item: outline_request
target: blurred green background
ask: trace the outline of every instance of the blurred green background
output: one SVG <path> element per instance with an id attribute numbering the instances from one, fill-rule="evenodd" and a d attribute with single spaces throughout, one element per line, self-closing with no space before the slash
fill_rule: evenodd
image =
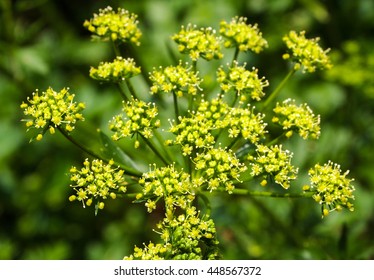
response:
<path id="1" fill-rule="evenodd" d="M 116 199 L 95 217 L 93 208 L 83 209 L 79 203 L 71 203 L 67 200 L 70 194 L 68 171 L 72 164 L 80 166 L 86 156 L 59 135 L 47 136 L 40 142 L 29 143 L 30 134 L 26 134 L 19 105 L 36 89 L 45 90 L 49 85 L 57 90 L 68 86 L 87 107 L 85 113 L 87 129 L 105 128 L 108 120 L 118 111 L 119 96 L 111 86 L 100 84 L 88 78 L 89 67 L 114 56 L 106 43 L 93 43 L 81 24 L 94 13 L 105 6 L 121 7 L 139 15 L 140 27 L 144 33 L 139 57 L 147 72 L 157 65 L 166 65 L 171 62 L 165 47 L 170 35 L 178 31 L 181 24 L 194 23 L 200 26 L 211 26 L 217 28 L 221 19 L 229 20 L 236 15 L 248 17 L 248 23 L 257 23 L 271 46 L 260 55 L 246 57 L 249 65 L 255 65 L 270 82 L 269 92 L 286 73 L 288 65 L 281 59 L 284 48 L 281 39 L 290 29 L 306 30 L 309 37 L 320 36 L 324 48 L 330 47 L 335 68 L 329 72 L 310 75 L 296 75 L 282 92 L 280 98 L 292 97 L 302 102 L 307 102 L 322 119 L 322 135 L 318 142 L 304 142 L 296 137 L 286 146 L 295 153 L 295 163 L 305 170 L 318 162 L 323 163 L 330 159 L 341 164 L 343 170 L 349 169 L 357 190 L 354 213 L 334 213 L 321 221 L 319 206 L 311 200 L 264 199 L 241 197 L 218 197 L 213 200 L 213 213 L 225 259 L 374 259 L 374 217 L 373 213 L 374 155 L 374 2 L 370 0 L 215 0 L 166 1 L 162 0 L 111 1 L 95 0 L 70 1 L 66 0 L 0 0 L 0 248 L 0 259 L 121 259 L 132 252 L 133 245 L 157 239 L 157 234 L 151 231 L 154 217 L 146 215 L 145 207 Z"/>

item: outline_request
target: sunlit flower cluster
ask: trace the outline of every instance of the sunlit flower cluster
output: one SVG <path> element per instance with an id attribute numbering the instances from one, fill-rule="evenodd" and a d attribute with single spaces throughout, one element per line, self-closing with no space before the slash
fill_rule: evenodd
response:
<path id="1" fill-rule="evenodd" d="M 299 106 L 295 104 L 295 100 L 288 99 L 283 102 L 277 104 L 273 111 L 275 112 L 276 116 L 271 120 L 275 123 L 279 123 L 283 128 L 286 132 L 286 136 L 289 137 L 292 135 L 292 131 L 296 131 L 303 139 L 318 139 L 320 135 L 320 115 L 315 116 L 309 106 L 305 103 Z"/>
<path id="2" fill-rule="evenodd" d="M 192 160 L 195 164 L 195 169 L 201 172 L 200 176 L 203 178 L 205 183 L 207 183 L 207 188 L 210 192 L 216 190 L 220 187 L 224 187 L 228 193 L 232 193 L 235 187 L 232 181 L 239 181 L 239 175 L 247 169 L 239 160 L 232 151 L 221 148 L 211 148 L 206 150 L 202 153 L 198 153 L 196 157 Z"/>
<path id="3" fill-rule="evenodd" d="M 220 59 L 224 56 L 221 51 L 221 38 L 216 36 L 216 31 L 210 27 L 197 29 L 195 25 L 188 24 L 187 27 L 182 26 L 180 32 L 172 36 L 172 40 L 174 40 L 178 45 L 178 51 L 184 54 L 188 54 L 193 61 L 196 61 L 200 57 L 208 61 L 214 59 Z"/>
<path id="4" fill-rule="evenodd" d="M 305 38 L 305 30 L 298 33 L 294 31 L 290 31 L 283 39 L 288 49 L 287 53 L 283 55 L 283 59 L 290 59 L 295 62 L 294 67 L 296 70 L 303 66 L 303 72 L 307 72 L 311 73 L 316 71 L 317 69 L 322 70 L 326 69 L 330 69 L 332 66 L 330 59 L 328 55 L 329 49 L 324 50 L 320 47 L 318 43 L 320 39 L 318 38 L 309 39 Z"/>
<path id="5" fill-rule="evenodd" d="M 30 118 L 24 119 L 27 128 L 33 128 L 37 129 L 39 133 L 36 137 L 37 140 L 41 140 L 44 134 L 48 129 L 51 134 L 55 134 L 55 128 L 60 127 L 68 132 L 74 131 L 76 121 L 85 120 L 81 112 L 85 107 L 84 103 L 78 103 L 74 101 L 75 95 L 69 92 L 69 88 L 65 88 L 58 92 L 55 91 L 51 88 L 49 88 L 40 94 L 37 89 L 32 95 L 32 98 L 27 98 L 28 103 L 23 102 L 20 107 L 23 109 L 23 114 Z"/>
<path id="6" fill-rule="evenodd" d="M 154 70 L 150 75 L 150 79 L 153 83 L 150 89 L 152 94 L 161 93 L 159 92 L 168 93 L 173 92 L 179 97 L 183 96 L 184 92 L 190 95 L 196 95 L 199 90 L 202 90 L 198 87 L 202 81 L 199 77 L 197 72 L 193 72 L 192 66 L 189 66 L 188 63 L 184 64 L 183 65 L 181 61 L 178 66 L 169 66 L 164 68 L 160 67 L 158 70 Z"/>
<path id="7" fill-rule="evenodd" d="M 179 123 L 173 123 L 169 131 L 176 135 L 175 140 L 169 140 L 167 144 L 181 145 L 183 155 L 186 156 L 191 154 L 193 150 L 205 147 L 211 147 L 215 142 L 214 136 L 211 133 L 212 128 L 209 124 L 204 118 L 203 114 L 192 114 L 187 117 L 180 117 Z"/>
<path id="8" fill-rule="evenodd" d="M 212 260 L 220 258 L 218 251 L 215 226 L 213 220 L 206 216 L 201 217 L 195 207 L 189 207 L 185 212 L 185 214 L 175 215 L 171 218 L 166 217 L 156 226 L 158 227 L 157 232 L 159 232 L 164 243 L 162 244 L 155 244 L 151 242 L 147 245 L 144 244 L 144 248 L 140 248 L 135 246 L 133 254 L 123 259 L 128 260 L 138 259 L 143 260 L 160 260 L 164 259 L 181 260 L 199 260 L 203 259 Z"/>
<path id="9" fill-rule="evenodd" d="M 137 15 L 131 14 L 127 10 L 120 8 L 115 12 L 110 6 L 104 9 L 100 9 L 98 14 L 94 14 L 94 17 L 89 20 L 86 20 L 83 25 L 91 32 L 95 34 L 99 38 L 105 40 L 119 41 L 124 42 L 130 42 L 136 45 L 140 45 L 139 40 L 142 34 L 138 27 Z"/>
<path id="10" fill-rule="evenodd" d="M 275 145 L 270 147 L 263 145 L 257 145 L 256 151 L 257 155 L 255 157 L 251 156 L 247 157 L 250 161 L 251 169 L 251 174 L 253 177 L 263 175 L 265 181 L 260 182 L 264 187 L 267 183 L 269 175 L 274 179 L 275 183 L 281 185 L 284 189 L 288 189 L 290 186 L 290 181 L 296 179 L 298 169 L 291 164 L 291 160 L 293 155 L 289 150 L 283 150 L 281 145 Z"/>
<path id="11" fill-rule="evenodd" d="M 156 207 L 157 199 L 164 198 L 166 213 L 171 215 L 177 206 L 183 209 L 185 209 L 195 197 L 194 188 L 189 174 L 183 171 L 179 171 L 175 169 L 174 165 L 163 167 L 159 167 L 153 166 L 150 171 L 146 172 L 139 181 L 139 183 L 142 187 L 142 192 L 137 195 L 137 200 L 146 201 L 145 205 L 147 208 L 148 212 L 152 212 Z"/>
<path id="12" fill-rule="evenodd" d="M 322 212 L 323 216 L 327 216 L 332 210 L 342 210 L 343 207 L 351 211 L 355 210 L 352 201 L 354 197 L 353 193 L 355 189 L 351 184 L 353 179 L 347 178 L 349 171 L 343 173 L 339 165 L 330 161 L 323 165 L 317 164 L 309 170 L 309 175 L 311 184 L 310 191 L 316 192 L 313 197 L 316 202 L 322 205 Z M 304 190 L 309 190 L 307 186 Z"/>
<path id="13" fill-rule="evenodd" d="M 225 92 L 227 92 L 231 89 L 234 89 L 237 95 L 240 96 L 240 101 L 243 102 L 247 101 L 250 98 L 259 102 L 265 94 L 263 88 L 269 85 L 268 81 L 264 77 L 260 78 L 258 76 L 258 69 L 254 68 L 253 67 L 252 71 L 246 69 L 245 64 L 243 66 L 239 66 L 237 61 L 234 61 L 233 66 L 229 67 L 227 73 L 222 66 L 217 70 L 217 80 L 220 84 L 221 89 Z"/>
<path id="14" fill-rule="evenodd" d="M 259 113 L 255 114 L 252 109 L 246 108 L 241 108 L 235 107 L 231 109 L 227 119 L 229 120 L 228 127 L 229 137 L 234 138 L 238 137 L 239 135 L 248 140 L 254 144 L 258 143 L 260 139 L 264 137 L 267 132 L 266 127 L 267 124 L 263 121 L 264 115 Z"/>
<path id="15" fill-rule="evenodd" d="M 235 16 L 230 22 L 221 21 L 220 26 L 220 34 L 226 39 L 223 45 L 227 48 L 235 47 L 242 51 L 246 51 L 250 50 L 256 53 L 260 52 L 268 45 L 266 40 L 262 36 L 262 34 L 259 30 L 257 24 L 251 25 L 246 23 L 247 19 L 248 18 Z"/>
<path id="16" fill-rule="evenodd" d="M 109 125 L 110 131 L 111 129 L 114 133 L 111 138 L 116 141 L 122 138 L 126 137 L 131 136 L 138 133 L 142 136 L 148 139 L 153 136 L 153 129 L 160 127 L 160 120 L 156 119 L 158 112 L 157 108 L 154 103 L 147 103 L 143 101 L 139 100 L 133 100 L 126 103 L 125 102 L 122 110 L 124 114 L 121 114 L 114 116 Z M 136 141 L 136 147 L 140 144 Z"/>
<path id="17" fill-rule="evenodd" d="M 137 75 L 141 73 L 141 69 L 135 65 L 135 61 L 131 58 L 126 59 L 119 56 L 114 59 L 114 62 L 101 62 L 97 68 L 93 67 L 90 68 L 90 77 L 94 79 L 102 81 L 119 82 Z"/>
<path id="18" fill-rule="evenodd" d="M 84 167 L 79 170 L 75 167 L 70 168 L 70 179 L 72 182 L 71 187 L 73 187 L 77 194 L 69 196 L 70 201 L 78 200 L 82 202 L 85 208 L 85 205 L 90 206 L 94 201 L 98 209 L 104 209 L 104 203 L 102 200 L 109 198 L 115 199 L 119 193 L 120 194 L 125 193 L 127 189 L 123 170 L 114 166 L 114 162 L 112 160 L 105 164 L 102 160 L 95 159 L 91 161 L 87 159 L 83 163 Z"/>

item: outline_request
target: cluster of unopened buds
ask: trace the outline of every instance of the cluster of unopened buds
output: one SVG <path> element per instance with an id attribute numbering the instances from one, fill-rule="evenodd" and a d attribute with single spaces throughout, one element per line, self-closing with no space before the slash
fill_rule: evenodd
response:
<path id="1" fill-rule="evenodd" d="M 37 91 L 21 107 L 24 111 L 27 129 L 36 128 L 39 132 L 35 139 L 40 140 L 48 129 L 52 135 L 56 127 L 71 141 L 96 159 L 85 159 L 82 169 L 71 167 L 71 186 L 76 192 L 68 198 L 72 201 L 78 200 L 85 206 L 95 205 L 96 211 L 104 208 L 104 200 L 108 198 L 135 197 L 135 201 L 144 203 L 149 213 L 157 209 L 166 212 L 155 230 L 160 236 L 160 243 L 149 242 L 143 249 L 136 246 L 133 253 L 126 259 L 219 259 L 217 234 L 211 212 L 208 196 L 213 192 L 235 194 L 243 188 L 249 196 L 253 186 L 258 184 L 273 190 L 273 185 L 281 185 L 284 190 L 293 189 L 292 184 L 300 170 L 292 164 L 293 153 L 283 147 L 280 141 L 287 141 L 295 133 L 304 139 L 318 139 L 320 132 L 320 117 L 315 115 L 307 104 L 298 105 L 294 100 L 288 99 L 282 102 L 272 103 L 281 87 L 277 87 L 272 93 L 266 94 L 265 89 L 270 83 L 263 77 L 259 76 L 259 70 L 244 63 L 240 63 L 239 54 L 245 52 L 259 53 L 268 46 L 257 24 L 250 25 L 245 17 L 234 17 L 230 22 L 222 21 L 218 32 L 209 27 L 202 28 L 189 24 L 171 37 L 180 53 L 188 56 L 188 63 L 180 59 L 177 65 L 155 68 L 144 80 L 149 82 L 149 94 L 147 100 L 140 99 L 129 80 L 136 75 L 146 75 L 132 58 L 126 58 L 119 55 L 121 43 L 139 45 L 142 32 L 138 28 L 137 16 L 123 9 L 114 10 L 108 6 L 83 24 L 97 40 L 112 41 L 117 57 L 111 62 L 103 62 L 90 70 L 90 76 L 95 80 L 117 83 L 123 102 L 122 113 L 113 117 L 109 122 L 110 137 L 105 138 L 106 149 L 112 148 L 114 158 L 102 153 L 96 153 L 80 144 L 70 134 L 76 122 L 84 119 L 81 113 L 85 104 L 74 102 L 74 96 L 66 89 L 56 92 L 50 88 L 41 94 Z M 353 209 L 354 190 L 347 172 L 342 173 L 339 165 L 329 162 L 324 165 L 317 165 L 309 170 L 310 184 L 300 191 L 300 196 L 311 197 L 321 205 L 323 216 L 334 210 Z M 304 32 L 297 33 L 292 31 L 283 38 L 288 52 L 282 57 L 294 63 L 284 82 L 296 71 L 310 72 L 331 68 L 331 63 L 326 52 L 318 44 L 318 39 L 307 39 Z M 222 59 L 224 47 L 235 49 L 232 62 L 211 71 L 217 83 L 213 93 L 203 87 L 204 78 L 197 69 L 199 60 Z M 126 150 L 122 155 L 116 141 L 133 142 L 135 147 L 145 149 L 150 156 L 126 159 Z M 272 121 L 272 127 L 280 125 L 279 136 L 268 131 L 268 120 Z M 205 203 L 203 210 L 196 208 L 198 197 Z M 149 166 L 149 170 L 139 170 L 145 166 Z M 124 91 L 122 81 L 129 91 Z"/>

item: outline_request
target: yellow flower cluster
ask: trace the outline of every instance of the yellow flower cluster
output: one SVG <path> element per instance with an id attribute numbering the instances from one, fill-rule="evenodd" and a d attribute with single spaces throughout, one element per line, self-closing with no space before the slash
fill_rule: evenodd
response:
<path id="1" fill-rule="evenodd" d="M 36 128 L 40 133 L 36 136 L 36 140 L 41 140 L 44 134 L 48 129 L 51 134 L 55 134 L 55 128 L 60 127 L 68 132 L 74 131 L 75 123 L 80 120 L 84 120 L 83 116 L 81 112 L 85 107 L 85 103 L 80 103 L 74 102 L 75 95 L 70 93 L 68 88 L 65 88 L 58 92 L 55 91 L 51 88 L 49 88 L 40 94 L 37 89 L 32 95 L 32 98 L 27 98 L 29 104 L 23 102 L 20 107 L 24 110 L 23 113 L 31 118 L 24 119 L 27 128 Z"/>
<path id="2" fill-rule="evenodd" d="M 108 6 L 108 7 L 104 9 L 100 9 L 98 14 L 94 14 L 93 18 L 85 21 L 83 25 L 91 32 L 95 34 L 99 39 L 133 43 L 136 45 L 140 45 L 139 40 L 142 34 L 138 27 L 137 15 L 131 14 L 125 9 L 118 8 L 117 12 Z"/>
<path id="3" fill-rule="evenodd" d="M 117 141 L 122 138 L 126 137 L 131 136 L 138 133 L 145 138 L 151 138 L 153 135 L 153 129 L 160 127 L 160 120 L 156 119 L 157 114 L 158 116 L 158 111 L 154 103 L 147 103 L 143 101 L 134 99 L 136 100 L 128 101 L 126 104 L 125 102 L 122 110 L 126 116 L 121 114 L 114 116 L 109 124 L 109 128 L 115 133 L 111 136 L 113 140 Z M 139 143 L 137 141 L 134 147 L 138 147 Z"/>
<path id="4" fill-rule="evenodd" d="M 251 25 L 246 23 L 247 19 L 248 18 L 235 16 L 230 22 L 221 21 L 220 26 L 220 34 L 226 39 L 223 45 L 227 48 L 231 48 L 234 47 L 241 51 L 246 51 L 250 50 L 256 53 L 261 52 L 264 48 L 268 46 L 267 41 L 263 38 L 261 33 L 257 25 Z"/>
<path id="5" fill-rule="evenodd" d="M 175 169 L 174 165 L 158 168 L 156 166 L 148 172 L 144 173 L 142 177 L 139 181 L 139 183 L 142 187 L 142 192 L 135 196 L 137 200 L 146 201 L 145 205 L 146 205 L 148 212 L 152 212 L 156 207 L 156 201 L 160 198 L 164 198 L 166 211 L 166 215 L 171 215 L 175 211 L 175 207 L 179 207 L 182 209 L 186 209 L 195 198 L 194 187 L 190 180 L 190 175 L 183 171 L 179 171 Z"/>
<path id="6" fill-rule="evenodd" d="M 323 165 L 317 164 L 309 170 L 309 174 L 311 185 L 310 190 L 308 186 L 304 187 L 304 190 L 309 190 L 315 193 L 313 197 L 316 202 L 322 205 L 322 215 L 327 216 L 330 212 L 335 210 L 340 211 L 344 207 L 351 211 L 354 211 L 354 207 L 352 201 L 354 197 L 353 193 L 356 189 L 350 184 L 353 180 L 346 177 L 349 173 L 349 171 L 342 173 L 340 166 L 330 161 Z"/>
<path id="7" fill-rule="evenodd" d="M 230 138 L 235 138 L 241 135 L 245 139 L 249 140 L 250 142 L 254 144 L 258 143 L 260 139 L 264 137 L 267 132 L 265 129 L 267 124 L 263 121 L 264 115 L 260 113 L 256 114 L 251 110 L 247 107 L 248 108 L 243 108 L 233 107 L 230 111 L 228 115 L 228 130 Z"/>
<path id="8" fill-rule="evenodd" d="M 222 148 L 209 148 L 202 153 L 198 153 L 196 157 L 192 160 L 195 164 L 195 169 L 201 172 L 200 176 L 203 180 L 204 183 L 207 183 L 207 190 L 212 191 L 217 190 L 220 186 L 224 186 L 226 191 L 231 194 L 235 187 L 232 181 L 239 181 L 239 177 L 241 173 L 245 171 L 248 168 L 242 164 L 232 151 L 228 151 Z"/>
<path id="9" fill-rule="evenodd" d="M 143 260 L 160 260 L 164 259 L 181 260 L 199 260 L 203 259 L 212 260 L 219 259 L 220 257 L 217 246 L 219 242 L 216 238 L 216 230 L 213 220 L 206 216 L 201 217 L 195 207 L 191 206 L 182 214 L 164 218 L 162 222 L 158 223 L 157 227 L 162 239 L 165 243 L 161 244 L 155 244 L 151 242 L 143 248 L 135 246 L 133 254 L 123 259 L 128 260 L 136 259 Z"/>
<path id="10" fill-rule="evenodd" d="M 222 65 L 217 71 L 217 80 L 220 84 L 221 89 L 225 92 L 227 92 L 231 89 L 234 89 L 237 95 L 240 96 L 240 101 L 243 102 L 248 101 L 249 97 L 254 100 L 259 101 L 265 94 L 263 88 L 269 85 L 269 83 L 264 77 L 260 78 L 258 76 L 258 69 L 254 68 L 250 71 L 245 68 L 245 63 L 243 66 L 239 66 L 237 61 L 234 61 L 233 66 L 229 67 L 227 72 L 224 70 Z"/>
<path id="11" fill-rule="evenodd" d="M 250 155 L 248 158 L 250 162 L 251 166 L 251 174 L 253 177 L 263 175 L 265 180 L 260 183 L 265 186 L 268 180 L 268 175 L 274 178 L 275 183 L 281 185 L 284 189 L 288 189 L 290 186 L 290 181 L 295 179 L 298 172 L 298 169 L 294 167 L 291 163 L 291 161 L 293 154 L 287 150 L 283 150 L 281 145 L 276 145 L 268 147 L 264 145 L 258 145 L 256 150 L 257 154 L 256 158 Z"/>
<path id="12" fill-rule="evenodd" d="M 181 31 L 178 33 L 172 36 L 172 40 L 174 40 L 178 45 L 178 51 L 184 54 L 188 54 L 193 61 L 197 61 L 198 58 L 202 58 L 209 61 L 213 59 L 220 59 L 224 56 L 221 51 L 221 38 L 216 36 L 216 31 L 210 27 L 206 28 L 197 29 L 195 25 L 188 24 L 187 27 L 182 26 Z"/>
<path id="13" fill-rule="evenodd" d="M 318 43 L 320 39 L 319 38 L 307 39 L 305 36 L 305 30 L 298 33 L 294 31 L 290 31 L 283 39 L 287 47 L 289 52 L 283 55 L 283 59 L 290 59 L 295 62 L 294 69 L 296 70 L 303 66 L 303 72 L 307 72 L 311 73 L 316 71 L 317 69 L 322 70 L 326 69 L 330 69 L 332 66 L 330 59 L 328 55 L 329 49 L 324 50 L 320 47 Z"/>
<path id="14" fill-rule="evenodd" d="M 184 92 L 190 95 L 196 95 L 199 89 L 200 90 L 199 86 L 202 81 L 199 77 L 197 72 L 192 71 L 192 66 L 189 66 L 187 62 L 184 66 L 181 61 L 178 66 L 169 66 L 163 69 L 160 65 L 159 70 L 154 70 L 150 75 L 150 79 L 153 83 L 150 89 L 152 94 L 160 93 L 161 92 L 168 93 L 173 92 L 179 97 L 183 96 Z"/>
<path id="15" fill-rule="evenodd" d="M 102 81 L 119 82 L 137 75 L 141 73 L 140 67 L 136 67 L 134 60 L 131 58 L 125 59 L 119 56 L 114 59 L 114 62 L 101 62 L 97 68 L 93 67 L 90 68 L 90 77 L 94 79 Z"/>
<path id="16" fill-rule="evenodd" d="M 70 180 L 74 183 L 70 186 L 76 191 L 76 195 L 71 195 L 68 200 L 72 201 L 77 200 L 82 202 L 85 208 L 85 205 L 89 206 L 95 201 L 97 209 L 104 209 L 104 203 L 103 201 L 109 197 L 115 199 L 118 194 L 126 193 L 126 184 L 123 170 L 113 166 L 114 162 L 112 160 L 106 164 L 101 160 L 94 159 L 92 162 L 87 159 L 83 163 L 84 167 L 79 170 L 75 167 L 70 168 Z"/>
<path id="17" fill-rule="evenodd" d="M 292 131 L 296 131 L 303 139 L 318 139 L 320 135 L 320 115 L 315 116 L 311 109 L 307 104 L 303 104 L 299 106 L 295 105 L 295 100 L 288 99 L 280 104 L 278 102 L 273 111 L 275 112 L 276 116 L 271 120 L 275 123 L 278 123 L 282 126 L 284 130 L 287 130 L 286 136 L 288 137 L 292 136 Z"/>

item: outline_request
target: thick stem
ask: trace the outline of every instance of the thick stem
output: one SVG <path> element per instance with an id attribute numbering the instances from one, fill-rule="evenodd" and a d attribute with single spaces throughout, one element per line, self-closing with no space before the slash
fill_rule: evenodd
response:
<path id="1" fill-rule="evenodd" d="M 151 139 L 149 139 L 145 137 L 140 133 L 139 134 L 142 138 L 144 141 L 149 147 L 161 160 L 165 165 L 168 165 L 169 163 L 165 158 L 157 149 L 150 140 Z"/>
<path id="2" fill-rule="evenodd" d="M 179 118 L 179 112 L 178 103 L 177 96 L 175 92 L 176 91 L 172 91 L 173 97 L 173 102 L 174 108 L 176 119 L 176 123 L 178 124 L 180 123 Z"/>
<path id="3" fill-rule="evenodd" d="M 309 198 L 313 196 L 313 193 L 311 192 L 299 193 L 278 193 L 262 191 L 252 191 L 245 189 L 234 189 L 232 192 L 233 194 L 240 195 L 258 196 L 265 197 L 284 198 Z"/>
<path id="4" fill-rule="evenodd" d="M 129 100 L 127 96 L 126 95 L 126 94 L 124 90 L 121 86 L 120 83 L 116 83 L 117 87 L 119 90 L 119 92 L 123 100 L 126 102 Z"/>
<path id="5" fill-rule="evenodd" d="M 158 142 L 163 148 L 163 149 L 167 156 L 170 161 L 175 161 L 175 156 L 172 155 L 170 151 L 170 149 L 169 149 L 165 146 L 164 141 L 162 137 L 158 131 L 158 130 L 154 129 L 156 130 L 153 131 L 155 136 L 158 141 Z"/>
<path id="6" fill-rule="evenodd" d="M 93 157 L 101 160 L 109 164 L 109 160 L 96 153 L 90 149 L 84 146 L 73 138 L 70 134 L 68 134 L 65 130 L 58 126 L 57 128 L 66 139 L 83 151 Z M 125 174 L 136 177 L 141 177 L 142 173 L 129 167 L 117 162 L 114 163 L 126 172 L 125 173 Z"/>
<path id="7" fill-rule="evenodd" d="M 263 105 L 263 108 L 266 108 L 274 99 L 287 82 L 292 76 L 296 71 L 293 67 L 281 82 L 276 88 L 269 96 L 266 100 Z"/>
<path id="8" fill-rule="evenodd" d="M 139 101 L 139 98 L 138 98 L 134 88 L 133 87 L 131 83 L 127 78 L 125 81 L 125 82 L 131 94 L 134 99 L 138 99 Z"/>
<path id="9" fill-rule="evenodd" d="M 231 65 L 231 67 L 233 67 L 235 62 L 236 60 L 237 62 L 238 56 L 240 51 L 238 47 L 236 47 L 235 50 L 233 58 Z"/>
<path id="10" fill-rule="evenodd" d="M 201 193 L 198 194 L 200 195 L 198 195 L 204 203 L 206 210 L 206 214 L 209 218 L 211 214 L 211 205 L 209 200 L 205 194 Z"/>

